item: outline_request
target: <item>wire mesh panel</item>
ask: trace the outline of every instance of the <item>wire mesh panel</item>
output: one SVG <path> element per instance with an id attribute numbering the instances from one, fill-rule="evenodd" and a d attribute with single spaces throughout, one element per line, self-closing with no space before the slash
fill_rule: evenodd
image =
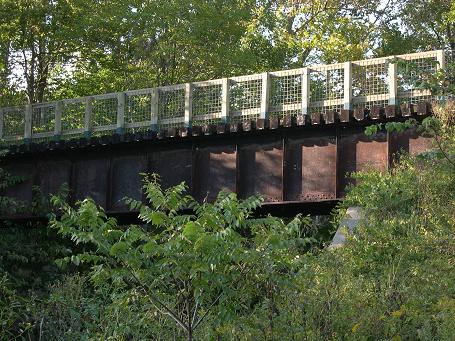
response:
<path id="1" fill-rule="evenodd" d="M 288 114 L 295 115 L 299 114 L 301 112 L 302 92 L 302 70 L 288 70 L 290 71 L 272 73 L 270 82 L 269 113 L 269 117 L 283 117 Z"/>
<path id="2" fill-rule="evenodd" d="M 192 92 L 192 113 L 193 125 L 215 124 L 219 123 L 221 119 L 222 101 L 222 86 L 221 81 L 211 82 L 195 83 Z"/>
<path id="3" fill-rule="evenodd" d="M 83 131 L 84 127 L 85 103 L 85 99 L 77 99 L 73 100 L 67 100 L 63 101 L 62 106 L 62 115 L 61 119 L 62 129 L 62 139 L 69 139 L 78 137 L 82 136 Z"/>
<path id="4" fill-rule="evenodd" d="M 184 125 L 185 103 L 185 90 L 184 85 L 180 85 L 182 86 L 166 87 L 159 88 L 158 93 L 158 127 L 162 129 L 165 128 L 177 127 L 181 127 Z"/>
<path id="5" fill-rule="evenodd" d="M 127 132 L 134 132 L 147 130 L 150 128 L 151 120 L 152 94 L 152 89 L 146 89 L 142 90 L 130 91 L 126 93 L 125 108 L 125 126 Z"/>
<path id="6" fill-rule="evenodd" d="M 230 118 L 232 122 L 238 122 L 256 120 L 260 115 L 260 111 L 262 87 L 262 75 L 250 75 L 252 76 L 237 77 L 233 78 L 229 88 Z"/>
<path id="7" fill-rule="evenodd" d="M 25 122 L 25 106 L 20 107 L 15 107 L 7 108 L 3 109 L 3 138 L 7 141 L 17 141 L 22 140 L 24 136 Z"/>
<path id="8" fill-rule="evenodd" d="M 310 79 L 310 112 L 319 112 L 324 113 L 331 110 L 340 111 L 343 105 L 344 91 L 344 69 L 342 64 L 334 64 L 332 65 L 320 66 L 312 68 L 309 75 Z"/>
<path id="9" fill-rule="evenodd" d="M 116 94 L 109 94 L 107 95 L 94 97 L 92 101 L 92 111 L 91 120 L 93 128 L 94 136 L 102 135 L 111 134 L 115 131 L 116 126 L 117 112 L 117 99 Z"/>
<path id="10" fill-rule="evenodd" d="M 432 53 L 426 53 L 400 56 L 400 57 L 397 61 L 397 83 L 399 103 L 410 103 L 414 104 L 423 101 L 429 101 L 433 99 L 429 90 L 427 90 L 426 82 L 430 76 L 436 72 L 438 64 L 436 52 Z"/>
<path id="11" fill-rule="evenodd" d="M 41 105 L 33 105 L 32 118 L 32 139 L 36 134 L 43 133 L 54 133 L 55 115 L 55 104 L 43 104 Z"/>
<path id="12" fill-rule="evenodd" d="M 370 108 L 376 105 L 382 107 L 386 106 L 388 104 L 389 96 L 389 76 L 388 72 L 389 68 L 389 63 L 387 59 L 374 59 L 370 60 L 366 60 L 353 63 L 352 74 L 352 88 L 353 108 Z"/>

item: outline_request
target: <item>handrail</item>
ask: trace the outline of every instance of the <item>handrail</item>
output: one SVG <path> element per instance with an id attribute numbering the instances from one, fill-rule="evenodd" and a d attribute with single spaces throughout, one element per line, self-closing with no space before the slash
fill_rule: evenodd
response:
<path id="1" fill-rule="evenodd" d="M 444 66 L 444 50 L 436 50 L 416 53 L 324 65 L 314 65 L 302 68 L 269 72 L 211 80 L 96 95 L 14 107 L 0 108 L 0 138 L 11 143 L 38 141 L 45 139 L 67 139 L 76 137 L 130 132 L 141 130 L 156 130 L 173 127 L 190 127 L 194 125 L 248 121 L 256 119 L 299 114 L 306 115 L 317 112 L 348 110 L 361 107 L 398 105 L 404 102 L 415 103 L 431 99 L 431 92 L 413 88 L 408 71 L 399 69 L 394 62 L 398 59 L 414 62 L 419 72 L 433 72 Z"/>

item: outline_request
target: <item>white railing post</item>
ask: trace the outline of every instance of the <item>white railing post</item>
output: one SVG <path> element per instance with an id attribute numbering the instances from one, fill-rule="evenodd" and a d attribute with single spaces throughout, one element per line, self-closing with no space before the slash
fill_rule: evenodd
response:
<path id="1" fill-rule="evenodd" d="M 191 127 L 192 125 L 192 93 L 193 87 L 191 83 L 186 83 L 185 86 L 185 106 L 184 119 L 184 123 L 185 127 Z"/>
<path id="2" fill-rule="evenodd" d="M 85 105 L 84 124 L 84 134 L 86 138 L 90 138 L 91 137 L 92 125 L 92 97 L 86 97 L 85 101 Z"/>
<path id="3" fill-rule="evenodd" d="M 347 110 L 351 110 L 353 106 L 352 105 L 352 63 L 350 62 L 345 62 L 344 65 L 344 94 L 343 109 Z"/>
<path id="4" fill-rule="evenodd" d="M 153 131 L 157 131 L 158 127 L 158 119 L 159 115 L 158 108 L 159 108 L 158 104 L 159 96 L 159 92 L 158 88 L 153 88 L 151 91 L 151 130 Z"/>
<path id="5" fill-rule="evenodd" d="M 116 128 L 116 133 L 120 135 L 124 134 L 125 126 L 125 97 L 126 97 L 125 93 L 121 92 L 117 93 L 117 107 Z"/>
<path id="6" fill-rule="evenodd" d="M 268 118 L 268 109 L 270 90 L 270 76 L 268 72 L 266 72 L 262 74 L 262 80 L 261 99 L 260 114 L 259 118 L 264 119 Z"/>
<path id="7" fill-rule="evenodd" d="M 224 78 L 222 81 L 222 98 L 221 117 L 221 121 L 224 123 L 229 123 L 229 113 L 230 107 L 229 96 L 230 82 L 228 78 Z"/>
<path id="8" fill-rule="evenodd" d="M 311 95 L 310 90 L 310 69 L 306 68 L 303 69 L 302 78 L 302 84 L 301 88 L 302 94 L 301 93 L 302 101 L 302 106 L 301 110 L 303 115 L 308 115 L 310 112 L 310 99 Z"/>
<path id="9" fill-rule="evenodd" d="M 32 119 L 33 107 L 31 103 L 30 103 L 26 105 L 25 111 L 25 115 L 24 134 L 24 140 L 27 144 L 28 143 L 31 141 L 32 135 Z"/>
<path id="10" fill-rule="evenodd" d="M 397 64 L 395 63 L 389 63 L 388 71 L 389 79 L 389 105 L 398 105 L 398 90 L 397 85 L 398 87 L 397 80 Z"/>
<path id="11" fill-rule="evenodd" d="M 159 92 L 158 88 L 152 88 L 150 94 L 150 109 L 151 117 L 150 115 L 151 124 L 150 129 L 153 131 L 157 131 L 158 127 L 158 108 Z"/>
<path id="12" fill-rule="evenodd" d="M 57 101 L 55 105 L 55 111 L 54 130 L 54 139 L 59 140 L 62 133 L 62 120 L 63 102 L 61 101 Z"/>
<path id="13" fill-rule="evenodd" d="M 436 53 L 437 55 L 438 67 L 436 68 L 440 69 L 444 69 L 445 67 L 445 57 L 444 50 L 437 50 Z"/>

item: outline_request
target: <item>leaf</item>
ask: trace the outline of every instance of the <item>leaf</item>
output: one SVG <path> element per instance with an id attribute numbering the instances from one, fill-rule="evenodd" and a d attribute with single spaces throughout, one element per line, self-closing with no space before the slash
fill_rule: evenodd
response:
<path id="1" fill-rule="evenodd" d="M 156 245 L 157 244 L 153 241 L 150 241 L 148 242 L 142 246 L 143 252 L 146 253 L 150 254 L 155 249 Z"/>
<path id="2" fill-rule="evenodd" d="M 77 256 L 73 256 L 75 255 L 71 256 L 71 260 L 73 264 L 74 263 L 77 267 L 80 263 L 80 258 Z"/>
<path id="3" fill-rule="evenodd" d="M 116 255 L 122 254 L 126 252 L 128 248 L 128 244 L 127 243 L 123 241 L 119 241 L 111 246 L 109 253 L 112 256 L 118 256 Z"/>
<path id="4" fill-rule="evenodd" d="M 167 217 L 164 213 L 154 211 L 150 213 L 150 219 L 152 223 L 153 224 L 157 226 L 162 226 L 164 223 Z"/>
<path id="5" fill-rule="evenodd" d="M 197 222 L 189 221 L 185 226 L 183 230 L 183 235 L 188 239 L 194 242 L 203 231 L 199 224 L 195 223 Z"/>

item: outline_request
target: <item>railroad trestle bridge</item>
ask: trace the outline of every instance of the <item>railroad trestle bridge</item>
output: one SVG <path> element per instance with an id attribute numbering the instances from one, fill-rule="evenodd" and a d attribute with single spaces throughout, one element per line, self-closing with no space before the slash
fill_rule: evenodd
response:
<path id="1" fill-rule="evenodd" d="M 312 67 L 130 91 L 0 109 L 0 134 L 10 151 L 5 160 L 7 170 L 24 178 L 23 182 L 7 189 L 4 193 L 31 204 L 34 186 L 38 186 L 44 195 L 57 192 L 63 183 L 68 183 L 72 201 L 90 196 L 110 213 L 125 213 L 127 209 L 122 200 L 126 196 L 141 200 L 141 173 L 154 172 L 160 174 L 165 188 L 185 180 L 195 198 L 211 200 L 223 187 L 235 192 L 241 197 L 257 194 L 264 195 L 267 207 L 286 212 L 312 206 L 328 209 L 344 196 L 346 187 L 351 181 L 349 173 L 371 167 L 384 170 L 391 166 L 398 151 L 418 153 L 429 148 L 429 140 L 410 131 L 399 134 L 379 133 L 371 137 L 364 136 L 364 127 L 375 122 L 401 121 L 411 117 L 419 120 L 431 114 L 431 102 L 436 99 L 429 91 L 415 86 L 414 81 L 419 75 L 432 74 L 444 65 L 444 51 L 439 50 L 413 54 Z M 405 63 L 412 63 L 413 67 L 407 68 Z"/>

